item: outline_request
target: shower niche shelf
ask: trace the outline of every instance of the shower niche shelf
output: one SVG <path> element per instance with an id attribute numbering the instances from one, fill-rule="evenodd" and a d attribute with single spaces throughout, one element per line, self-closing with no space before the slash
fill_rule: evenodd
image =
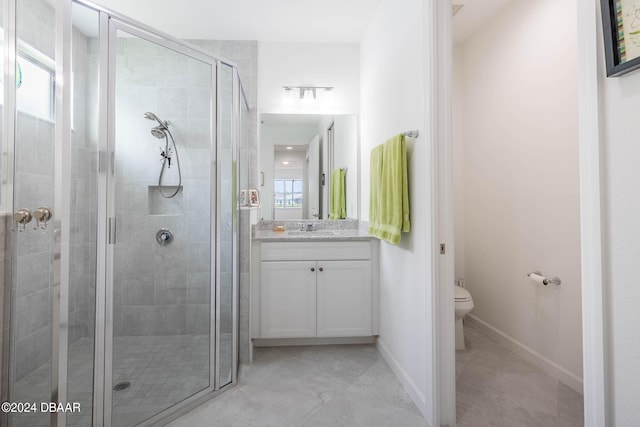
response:
<path id="1" fill-rule="evenodd" d="M 168 198 L 164 197 L 163 194 L 172 194 L 179 188 L 176 186 L 162 186 L 162 188 L 156 185 L 148 186 L 148 215 L 160 215 L 164 216 L 169 215 L 183 215 L 184 197 L 183 186 L 180 186 L 178 192 L 174 197 Z"/>

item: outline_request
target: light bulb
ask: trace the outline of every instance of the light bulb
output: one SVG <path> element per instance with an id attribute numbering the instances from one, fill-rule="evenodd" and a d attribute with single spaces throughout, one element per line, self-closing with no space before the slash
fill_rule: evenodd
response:
<path id="1" fill-rule="evenodd" d="M 300 90 L 304 92 L 302 98 L 302 104 L 307 106 L 313 104 L 313 103 L 315 99 L 315 89 L 311 88 L 305 88 L 307 89 L 302 89 Z"/>

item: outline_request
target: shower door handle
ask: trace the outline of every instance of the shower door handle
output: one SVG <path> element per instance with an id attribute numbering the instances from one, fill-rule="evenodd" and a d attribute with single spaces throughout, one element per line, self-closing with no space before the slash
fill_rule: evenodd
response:
<path id="1" fill-rule="evenodd" d="M 110 217 L 108 221 L 108 243 L 114 245 L 116 244 L 116 218 L 114 217 Z"/>

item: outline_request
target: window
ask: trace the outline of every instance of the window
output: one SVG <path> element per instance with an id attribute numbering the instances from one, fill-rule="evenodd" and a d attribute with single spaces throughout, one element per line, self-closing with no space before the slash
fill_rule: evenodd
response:
<path id="1" fill-rule="evenodd" d="M 39 61 L 20 54 L 17 59 L 19 64 L 22 76 L 22 84 L 17 88 L 16 101 L 17 109 L 26 113 L 45 120 L 53 120 L 54 84 L 54 72 Z"/>
<path id="2" fill-rule="evenodd" d="M 274 183 L 274 197 L 275 199 L 274 204 L 275 208 L 301 208 L 303 199 L 302 193 L 303 183 L 301 179 L 276 179 Z"/>
<path id="3" fill-rule="evenodd" d="M 55 64 L 53 60 L 39 51 L 23 42 L 19 41 L 19 46 L 17 58 L 16 75 L 17 88 L 16 93 L 16 106 L 18 110 L 33 116 L 50 121 L 54 121 L 54 110 Z M 2 64 L 0 64 L 0 104 L 3 100 Z M 0 56 L 4 56 L 4 50 L 0 47 Z"/>

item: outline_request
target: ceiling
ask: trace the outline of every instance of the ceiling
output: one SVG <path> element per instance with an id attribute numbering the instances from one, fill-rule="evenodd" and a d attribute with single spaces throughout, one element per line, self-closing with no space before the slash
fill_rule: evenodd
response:
<path id="1" fill-rule="evenodd" d="M 301 152 L 307 153 L 306 152 L 308 148 L 308 144 L 290 144 L 288 145 L 275 145 L 274 148 L 274 152 L 290 153 Z"/>
<path id="2" fill-rule="evenodd" d="M 275 169 L 303 169 L 306 158 L 306 153 L 308 146 L 304 145 L 299 147 L 295 150 L 288 151 L 274 150 L 274 165 Z"/>
<path id="3" fill-rule="evenodd" d="M 251 40 L 281 42 L 338 43 L 359 43 L 378 7 L 381 0 L 184 0 L 178 3 L 173 0 L 97 0 L 97 4 L 181 39 Z M 453 34 L 454 44 L 464 44 L 513 0 L 453 0 Z M 74 24 L 88 35 L 97 36 L 97 15 L 83 8 L 75 8 L 74 13 Z M 51 4 L 55 0 L 45 0 Z"/>
<path id="4" fill-rule="evenodd" d="M 368 24 L 376 13 L 380 0 L 184 0 L 178 2 L 174 0 L 96 0 L 97 3 L 109 9 L 182 39 L 256 40 L 261 41 L 337 43 L 359 43 Z"/>

